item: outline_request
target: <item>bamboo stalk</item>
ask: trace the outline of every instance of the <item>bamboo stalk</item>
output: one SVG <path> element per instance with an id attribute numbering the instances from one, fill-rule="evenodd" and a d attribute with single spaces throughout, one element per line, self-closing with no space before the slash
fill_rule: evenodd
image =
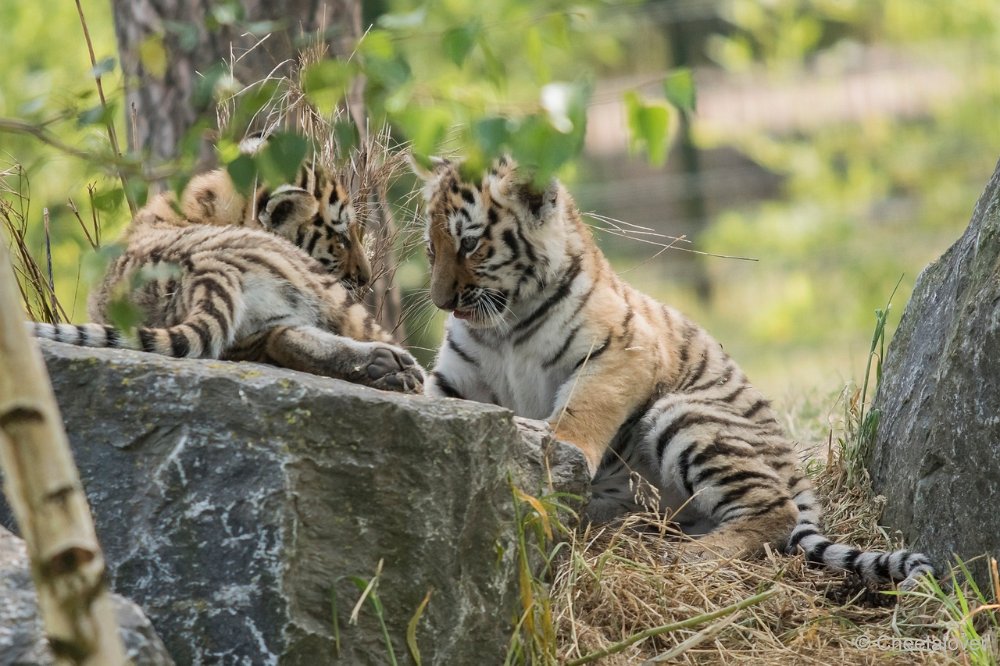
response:
<path id="1" fill-rule="evenodd" d="M 103 556 L 97 540 L 90 511 L 75 466 L 40 352 L 26 331 L 7 247 L 0 243 L 0 466 L 3 470 L 6 496 L 27 546 L 41 616 L 56 663 L 90 666 L 113 666 L 126 663 L 106 585 Z"/>

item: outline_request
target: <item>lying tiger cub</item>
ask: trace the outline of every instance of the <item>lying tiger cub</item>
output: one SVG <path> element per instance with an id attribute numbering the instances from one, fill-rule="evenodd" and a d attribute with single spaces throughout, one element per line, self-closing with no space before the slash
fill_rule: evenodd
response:
<path id="1" fill-rule="evenodd" d="M 193 179 L 183 195 L 179 213 L 169 196 L 161 196 L 139 211 L 124 235 L 125 251 L 112 262 L 100 286 L 91 295 L 89 313 L 94 322 L 82 325 L 30 323 L 35 336 L 84 346 L 130 348 L 177 357 L 252 360 L 396 391 L 420 392 L 424 373 L 407 352 L 395 344 L 390 333 L 382 329 L 349 287 L 367 283 L 371 270 L 361 242 L 361 226 L 340 182 L 317 166 L 305 165 L 296 182 L 272 189 L 258 188 L 252 200 L 237 193 L 224 169 Z M 142 314 L 142 325 L 130 333 L 107 325 L 111 305 L 122 293 Z"/>
<path id="2" fill-rule="evenodd" d="M 663 508 L 680 509 L 675 518 L 686 533 L 701 536 L 691 546 L 700 556 L 735 556 L 758 552 L 768 543 L 792 552 L 801 547 L 809 559 L 832 568 L 854 571 L 867 583 L 902 581 L 908 586 L 934 569 L 925 555 L 906 551 L 868 552 L 833 542 L 821 533 L 818 505 L 808 478 L 798 468 L 794 447 L 781 429 L 770 406 L 716 340 L 683 315 L 632 288 L 615 273 L 593 239 L 567 190 L 555 180 L 541 190 L 519 175 L 513 161 L 501 158 L 479 183 L 463 181 L 454 162 L 438 161 L 430 172 L 416 168 L 423 180 L 427 212 L 426 241 L 431 267 L 430 295 L 436 306 L 449 312 L 446 337 L 424 391 L 429 394 L 469 399 L 504 406 L 525 417 L 548 420 L 558 438 L 580 447 L 593 474 L 590 520 L 603 520 L 640 508 L 629 483 L 633 471 L 657 488 Z"/>

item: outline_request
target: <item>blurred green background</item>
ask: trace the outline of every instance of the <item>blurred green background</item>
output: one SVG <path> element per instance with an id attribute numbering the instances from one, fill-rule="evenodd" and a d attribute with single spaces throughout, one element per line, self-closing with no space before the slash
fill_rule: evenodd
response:
<path id="1" fill-rule="evenodd" d="M 427 4 L 386 0 L 364 3 L 364 22 L 383 27 L 410 67 L 407 84 L 372 91 L 373 109 L 415 109 L 438 124 L 426 139 L 444 152 L 457 147 L 449 125 L 537 103 L 542 86 L 553 81 L 585 82 L 587 121 L 582 153 L 559 170 L 583 209 L 621 222 L 592 217 L 598 239 L 620 271 L 636 286 L 683 310 L 711 330 L 764 390 L 787 406 L 812 393 L 832 394 L 863 371 L 875 315 L 902 276 L 889 326 L 894 327 L 920 270 L 960 235 L 1000 153 L 1000 3 L 992 0 L 684 0 L 573 3 L 509 0 L 487 3 L 452 0 Z M 107 151 L 104 130 L 83 117 L 96 102 L 90 63 L 74 4 L 50 2 L 0 5 L 0 116 L 46 126 L 65 143 L 99 154 Z M 98 215 L 108 239 L 129 219 L 117 183 L 99 168 L 23 135 L 0 132 L 0 168 L 8 168 L 7 188 L 30 193 L 30 206 L 9 191 L 3 195 L 26 221 L 31 250 L 44 258 L 43 207 L 49 211 L 56 291 L 75 322 L 84 320 L 87 287 L 100 271 L 68 202 L 72 198 L 86 222 Z M 657 103 L 672 72 L 691 71 L 698 103 L 688 119 L 681 108 L 663 104 L 669 124 L 667 162 L 650 161 L 630 130 L 628 94 Z M 427 268 L 421 251 L 409 251 L 397 276 L 410 312 L 408 342 L 429 358 L 440 337 L 441 318 L 422 302 Z M 117 56 L 110 2 L 84 2 L 98 60 Z M 415 237 L 420 226 L 404 196 L 412 183 L 404 178 L 395 188 L 404 240 Z M 105 75 L 105 85 L 124 136 L 120 68 Z M 415 139 L 413 127 L 400 120 L 400 138 Z"/>

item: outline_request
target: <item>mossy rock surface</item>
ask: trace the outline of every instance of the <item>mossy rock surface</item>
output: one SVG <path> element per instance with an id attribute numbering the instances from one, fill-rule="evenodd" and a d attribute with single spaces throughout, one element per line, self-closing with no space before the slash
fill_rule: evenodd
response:
<path id="1" fill-rule="evenodd" d="M 551 490 L 585 495 L 588 475 L 580 452 L 516 421 L 508 410 L 469 402 L 400 395 L 262 365 L 176 360 L 137 352 L 85 349 L 42 341 L 42 348 L 107 559 L 112 588 L 142 605 L 177 663 L 256 664 L 388 664 L 388 652 L 372 603 L 363 603 L 356 625 L 348 620 L 360 592 L 351 578 L 370 579 L 382 566 L 377 591 L 397 659 L 407 664 L 406 627 L 429 590 L 432 596 L 417 626 L 416 639 L 425 664 L 502 663 L 517 606 L 516 532 L 510 479 L 531 494 Z M 339 654 L 334 642 L 334 598 L 340 638 Z"/>
<path id="2" fill-rule="evenodd" d="M 874 489 L 887 498 L 883 523 L 901 531 L 910 545 L 931 555 L 944 564 L 955 554 L 966 560 L 986 553 L 1000 558 L 1000 168 L 999 164 L 961 238 L 939 259 L 921 273 L 887 353 L 881 386 L 873 406 L 880 411 L 880 423 L 870 465 Z M 987 582 L 984 560 L 973 566 L 982 582 Z"/>

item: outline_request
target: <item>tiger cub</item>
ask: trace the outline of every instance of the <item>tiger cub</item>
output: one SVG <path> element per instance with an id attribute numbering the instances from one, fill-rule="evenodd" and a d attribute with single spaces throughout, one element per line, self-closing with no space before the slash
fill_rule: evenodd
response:
<path id="1" fill-rule="evenodd" d="M 239 192 L 226 171 L 219 169 L 195 176 L 186 186 L 178 203 L 172 192 L 160 194 L 136 214 L 131 226 L 155 223 L 183 226 L 198 224 L 243 226 L 271 232 L 293 243 L 322 264 L 330 273 L 340 275 L 352 286 L 363 287 L 371 280 L 371 266 L 363 247 L 363 225 L 358 222 L 350 197 L 341 181 L 318 164 L 306 164 L 300 168 L 295 182 L 280 185 L 272 190 L 265 186 L 257 187 L 250 198 Z M 319 208 L 324 204 L 327 210 L 318 218 Z"/>
<path id="2" fill-rule="evenodd" d="M 464 182 L 453 162 L 437 161 L 430 172 L 414 167 L 422 178 L 428 219 L 425 236 L 431 267 L 430 296 L 436 306 L 449 312 L 445 339 L 424 389 L 426 394 L 469 399 L 505 406 L 521 416 L 548 420 L 556 437 L 580 447 L 594 476 L 587 518 L 599 522 L 642 507 L 629 486 L 634 474 L 657 489 L 662 510 L 679 510 L 673 518 L 687 534 L 700 536 L 688 547 L 700 557 L 732 557 L 759 552 L 769 543 L 793 552 L 801 547 L 810 561 L 855 572 L 868 584 L 903 580 L 907 586 L 934 570 L 926 555 L 904 551 L 868 552 L 833 542 L 821 533 L 818 504 L 807 477 L 797 468 L 797 457 L 766 399 L 748 382 L 743 372 L 708 333 L 676 311 L 635 290 L 616 275 L 594 241 L 568 192 L 555 180 L 541 191 L 519 175 L 513 161 L 501 158 L 479 183 Z"/>
<path id="3" fill-rule="evenodd" d="M 236 193 L 224 172 L 214 172 L 188 187 L 183 208 L 191 212 L 190 201 L 201 207 L 201 217 L 182 218 L 164 196 L 139 211 L 126 231 L 123 252 L 111 263 L 100 286 L 91 294 L 89 313 L 94 322 L 83 325 L 30 323 L 35 336 L 84 346 L 130 348 L 177 357 L 257 361 L 395 391 L 419 392 L 424 372 L 407 352 L 394 344 L 392 336 L 380 327 L 347 286 L 366 282 L 370 274 L 353 208 L 346 202 L 343 188 L 319 169 L 306 167 L 295 185 L 284 185 L 271 192 L 257 192 L 253 208 Z M 141 313 L 142 325 L 131 333 L 107 325 L 112 303 L 123 294 Z M 256 210 L 256 228 L 252 228 L 249 210 Z M 291 233 L 298 246 L 284 239 Z"/>

